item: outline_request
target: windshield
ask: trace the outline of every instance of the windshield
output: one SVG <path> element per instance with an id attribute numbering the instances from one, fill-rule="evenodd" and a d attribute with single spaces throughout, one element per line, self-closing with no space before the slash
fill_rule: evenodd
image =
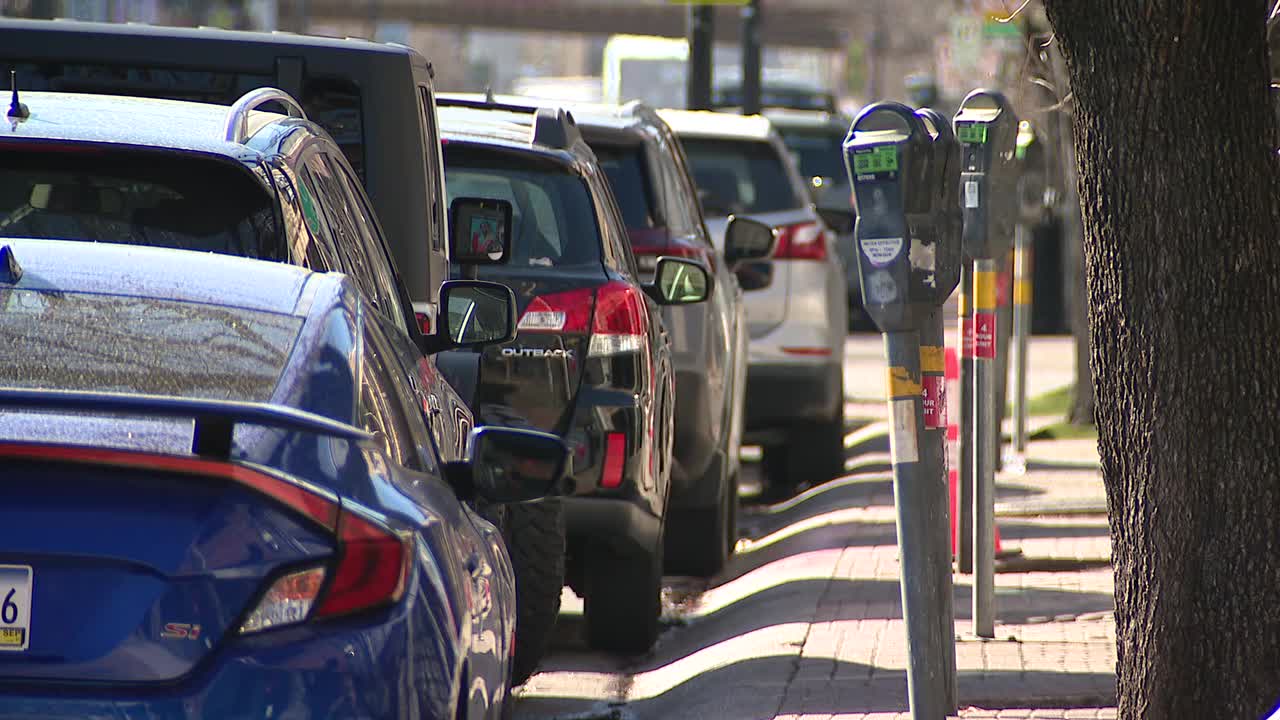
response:
<path id="1" fill-rule="evenodd" d="M 651 229 L 657 225 L 653 210 L 653 196 L 644 167 L 642 146 L 624 147 L 592 144 L 599 164 L 605 171 L 628 229 Z"/>
<path id="2" fill-rule="evenodd" d="M 844 182 L 846 178 L 842 146 L 844 135 L 842 130 L 834 129 L 822 132 L 816 131 L 783 130 L 781 134 L 785 143 L 796 158 L 800 171 L 805 178 L 822 177 L 834 179 L 837 183 Z"/>
<path id="3" fill-rule="evenodd" d="M 176 248 L 286 262 L 290 255 L 276 228 L 273 197 L 247 170 L 233 163 L 195 156 L 53 144 L 40 150 L 6 150 L 0 153 L 0 236 L 61 239 Z"/>
<path id="4" fill-rule="evenodd" d="M 10 387 L 148 394 L 192 398 L 263 402 L 270 399 L 302 322 L 299 317 L 228 307 L 132 296 L 8 289 L 0 289 L 0 385 Z"/>
<path id="5" fill-rule="evenodd" d="M 459 197 L 503 199 L 513 206 L 511 258 L 507 265 L 514 267 L 562 267 L 600 263 L 600 237 L 592 202 L 583 180 L 556 165 L 525 160 L 509 153 L 490 153 L 449 144 L 446 150 L 446 186 L 449 203 Z"/>
<path id="6" fill-rule="evenodd" d="M 787 168 L 773 146 L 769 142 L 687 138 L 682 141 L 696 183 L 702 196 L 704 212 L 708 215 L 721 216 L 737 213 L 766 213 L 804 207 L 793 186 Z"/>

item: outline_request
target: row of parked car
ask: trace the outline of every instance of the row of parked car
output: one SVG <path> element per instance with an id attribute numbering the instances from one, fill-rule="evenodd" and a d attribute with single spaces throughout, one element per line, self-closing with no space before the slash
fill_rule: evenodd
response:
<path id="1" fill-rule="evenodd" d="M 761 444 L 771 497 L 843 472 L 843 344 L 848 306 L 837 235 L 819 212 L 782 139 L 765 118 L 651 109 L 643 105 L 554 107 L 521 98 L 435 94 L 430 63 L 407 46 L 304 36 L 64 22 L 0 22 L 0 68 L 12 68 L 16 91 L 0 134 L 0 449 L 9 479 L 0 518 L 0 686 L 6 710 L 30 717 L 101 717 L 129 707 L 164 716 L 503 717 L 513 688 L 532 675 L 550 641 L 564 584 L 584 598 L 587 641 L 598 649 L 642 653 L 657 639 L 663 574 L 714 576 L 735 547 L 741 444 Z"/>

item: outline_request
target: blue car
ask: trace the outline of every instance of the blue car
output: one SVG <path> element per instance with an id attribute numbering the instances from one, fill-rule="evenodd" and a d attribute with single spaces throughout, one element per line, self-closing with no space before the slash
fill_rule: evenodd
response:
<path id="1" fill-rule="evenodd" d="M 212 253 L 114 244 L 0 238 L 0 635 L 0 718 L 499 718 L 508 700 L 516 595 L 510 562 L 498 531 L 469 508 L 468 500 L 502 503 L 531 500 L 560 490 L 568 451 L 559 439 L 531 431 L 480 427 L 470 433 L 466 461 L 443 462 L 412 390 L 421 353 L 393 321 L 372 308 L 346 275 Z M 495 337 L 513 326 L 510 291 L 476 283 L 443 288 L 448 303 L 471 302 Z M 473 323 L 458 345 L 483 341 Z"/>

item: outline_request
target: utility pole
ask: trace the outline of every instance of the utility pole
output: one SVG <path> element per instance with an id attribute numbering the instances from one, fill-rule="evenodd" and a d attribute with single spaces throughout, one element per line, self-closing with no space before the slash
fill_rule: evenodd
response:
<path id="1" fill-rule="evenodd" d="M 689 61 L 686 102 L 688 108 L 694 110 L 706 110 L 712 107 L 713 50 L 714 40 L 714 7 L 709 5 L 691 5 L 688 9 L 688 31 Z"/>
<path id="2" fill-rule="evenodd" d="M 742 9 L 742 112 L 747 115 L 758 114 L 761 109 L 762 68 L 761 25 L 762 21 L 760 0 L 750 0 Z"/>

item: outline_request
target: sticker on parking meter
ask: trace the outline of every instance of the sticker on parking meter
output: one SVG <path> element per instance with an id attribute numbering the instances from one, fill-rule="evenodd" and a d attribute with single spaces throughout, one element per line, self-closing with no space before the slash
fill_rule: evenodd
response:
<path id="1" fill-rule="evenodd" d="M 892 430 L 890 434 L 891 458 L 894 465 L 919 462 L 918 443 L 916 426 L 915 399 L 911 398 L 891 401 L 892 419 Z"/>
<path id="2" fill-rule="evenodd" d="M 922 379 L 922 399 L 924 422 L 925 429 L 944 429 L 947 425 L 947 419 L 945 395 L 945 377 L 941 375 L 925 375 Z"/>
<path id="3" fill-rule="evenodd" d="M 965 181 L 965 208 L 975 208 L 979 207 L 979 190 L 977 181 Z"/>
<path id="4" fill-rule="evenodd" d="M 891 238 L 863 238 L 859 240 L 861 251 L 874 266 L 882 267 L 890 263 L 900 255 L 904 244 L 904 238 L 899 237 Z"/>
<path id="5" fill-rule="evenodd" d="M 887 305 L 897 299 L 898 295 L 897 283 L 887 271 L 876 271 L 869 276 L 866 281 L 866 297 L 869 302 L 878 305 Z"/>
<path id="6" fill-rule="evenodd" d="M 972 315 L 964 315 L 961 320 L 962 358 L 966 359 L 970 359 L 974 357 L 974 325 Z"/>
<path id="7" fill-rule="evenodd" d="M 996 314 L 992 312 L 974 312 L 973 333 L 974 357 L 981 359 L 996 359 Z"/>

